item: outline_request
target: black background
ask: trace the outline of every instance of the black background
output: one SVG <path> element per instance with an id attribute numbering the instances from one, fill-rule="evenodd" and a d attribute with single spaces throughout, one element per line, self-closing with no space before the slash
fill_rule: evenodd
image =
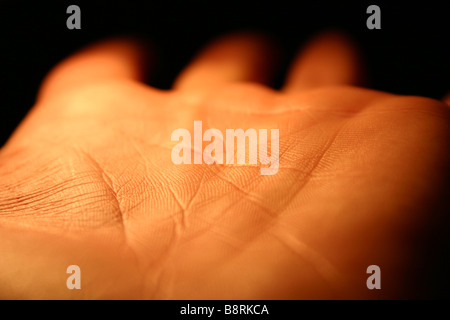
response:
<path id="1" fill-rule="evenodd" d="M 284 54 L 278 79 L 273 86 L 279 86 L 289 61 L 302 43 L 319 31 L 335 28 L 348 32 L 360 46 L 366 62 L 370 88 L 401 94 L 420 95 L 440 99 L 449 91 L 448 36 L 449 19 L 445 7 L 445 1 L 435 2 L 427 1 L 417 4 L 413 2 L 361 1 L 354 2 L 338 1 L 192 1 L 71 1 L 46 2 L 0 1 L 0 39 L 1 43 L 0 60 L 0 145 L 2 145 L 33 104 L 40 83 L 47 72 L 60 60 L 82 46 L 103 38 L 118 35 L 130 35 L 143 37 L 157 49 L 157 64 L 149 83 L 159 88 L 169 88 L 174 77 L 189 60 L 200 46 L 217 35 L 238 30 L 254 30 L 266 33 L 277 41 Z M 370 30 L 366 29 L 367 8 L 371 3 L 381 7 L 381 30 Z M 67 30 L 66 23 L 68 16 L 66 10 L 71 3 L 81 7 L 81 30 Z"/>

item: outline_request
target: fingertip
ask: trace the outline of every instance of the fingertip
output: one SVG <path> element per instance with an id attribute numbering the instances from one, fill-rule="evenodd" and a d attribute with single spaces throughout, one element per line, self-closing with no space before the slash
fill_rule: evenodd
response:
<path id="1" fill-rule="evenodd" d="M 39 94 L 39 98 L 63 91 L 78 85 L 101 80 L 119 78 L 139 80 L 143 80 L 150 63 L 151 51 L 150 46 L 143 41 L 135 37 L 130 37 L 126 38 L 112 38 L 92 44 L 77 52 L 64 60 L 51 70 L 42 83 Z"/>
<path id="2" fill-rule="evenodd" d="M 213 86 L 225 83 L 241 81 L 246 81 L 264 83 L 268 83 L 274 70 L 274 58 L 277 54 L 276 47 L 272 39 L 257 32 L 249 31 L 243 31 L 235 33 L 229 34 L 219 37 L 204 47 L 188 66 L 183 70 L 176 80 L 173 87 L 179 90 L 197 90 L 202 91 Z"/>
<path id="3" fill-rule="evenodd" d="M 309 41 L 300 52 L 294 61 L 288 74 L 286 82 L 282 90 L 286 92 L 295 92 L 324 86 L 335 85 L 359 85 L 363 82 L 364 76 L 363 65 L 359 51 L 355 43 L 349 35 L 339 30 L 329 30 L 318 34 Z"/>

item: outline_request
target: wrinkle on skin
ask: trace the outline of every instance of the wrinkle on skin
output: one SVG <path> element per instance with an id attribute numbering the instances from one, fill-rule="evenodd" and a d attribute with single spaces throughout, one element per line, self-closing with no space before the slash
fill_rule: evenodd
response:
<path id="1" fill-rule="evenodd" d="M 341 272 L 334 266 L 319 252 L 298 239 L 284 229 L 280 228 L 280 225 L 276 225 L 269 232 L 272 236 L 283 244 L 286 248 L 294 253 L 299 259 L 307 261 L 320 276 L 332 287 L 335 292 L 339 292 L 346 284 L 345 278 Z"/>
<path id="2" fill-rule="evenodd" d="M 205 166 L 200 169 L 196 170 L 201 183 L 190 186 L 192 194 L 185 207 L 197 208 L 195 198 L 203 200 L 205 196 L 226 196 L 232 190 L 230 195 L 237 197 L 234 193 L 239 193 L 239 201 L 233 201 L 229 203 L 230 206 L 212 219 L 208 227 L 204 228 L 195 232 L 196 237 L 182 238 L 190 241 L 172 242 L 168 244 L 166 253 L 143 270 L 145 284 L 152 284 L 151 288 L 144 289 L 143 295 L 154 298 L 168 298 L 178 296 L 175 286 L 184 276 L 179 271 L 178 263 L 180 258 L 176 256 L 181 250 L 180 245 L 184 246 L 190 244 L 201 243 L 206 239 L 216 238 L 215 242 L 221 242 L 229 248 L 221 250 L 224 259 L 223 264 L 214 266 L 214 270 L 203 270 L 206 276 L 213 277 L 220 270 L 232 270 L 234 265 L 245 255 L 255 255 L 253 244 L 265 237 L 265 232 L 274 228 L 275 220 L 271 218 L 261 221 L 244 238 L 236 237 L 234 232 L 220 229 L 225 225 L 228 213 L 231 218 L 235 212 L 243 208 L 253 208 L 244 214 L 254 217 L 267 209 L 271 217 L 283 214 L 282 204 L 288 206 L 292 199 L 302 192 L 306 184 L 313 175 L 322 176 L 323 172 L 319 165 L 328 155 L 330 151 L 338 141 L 342 128 L 327 136 L 326 143 L 311 157 L 307 163 L 303 163 L 297 173 L 288 181 L 297 181 L 290 188 L 285 185 L 289 192 L 278 198 L 276 209 L 267 207 L 262 200 L 264 199 L 259 192 L 262 188 L 262 179 L 255 173 L 242 180 L 236 176 L 223 174 L 224 169 L 230 172 L 240 170 L 239 167 L 228 168 L 224 166 L 219 171 L 213 170 L 214 167 Z M 324 257 L 318 257 L 318 252 L 311 253 L 308 248 L 290 238 L 281 238 L 280 242 L 305 260 L 328 282 L 334 286 L 339 283 L 332 267 L 323 262 Z M 168 192 L 172 191 L 171 195 L 182 210 L 183 208 L 181 198 L 177 198 L 173 190 L 167 190 L 167 181 L 163 181 L 161 177 L 157 177 L 162 168 L 155 167 L 155 170 L 148 168 L 150 160 L 146 160 L 147 174 L 151 176 L 151 181 L 159 181 L 155 188 L 159 185 Z M 220 192 L 205 194 L 210 188 L 209 184 L 212 178 L 217 179 L 230 186 L 232 189 L 224 189 Z M 271 181 L 283 179 L 283 170 L 281 170 Z M 249 192 L 257 194 L 256 198 L 247 199 Z M 187 178 L 176 177 L 181 181 L 190 183 Z M 145 159 L 144 152 L 138 146 L 142 159 Z M 283 152 L 280 163 L 289 155 Z M 248 200 L 250 207 L 242 204 Z M 175 221 L 173 233 L 177 234 Z M 214 175 L 205 175 L 208 170 Z M 211 204 L 220 199 L 213 198 Z M 185 248 L 193 249 L 192 244 Z M 162 193 L 158 196 L 163 196 L 163 189 L 159 189 Z M 294 136 L 301 135 L 301 130 Z M 300 157 L 299 159 L 305 160 L 308 158 Z M 124 176 L 121 181 L 128 179 Z M 269 192 L 269 188 L 262 192 Z M 252 192 L 246 188 L 251 187 Z M 118 189 L 124 186 L 117 186 Z M 178 214 L 183 214 L 180 210 Z M 193 215 L 190 219 L 194 219 Z"/>
<path id="3" fill-rule="evenodd" d="M 238 202 L 234 202 L 221 214 L 221 220 L 223 220 L 227 211 L 233 212 L 232 209 L 239 205 L 242 200 L 248 200 L 258 207 L 261 210 L 268 213 L 270 218 L 271 224 L 261 229 L 260 228 L 259 236 L 266 230 L 267 230 L 276 225 L 277 218 L 283 210 L 277 207 L 277 213 L 273 212 L 260 203 L 256 199 L 248 198 L 249 192 L 236 185 L 231 179 L 228 179 L 220 174 L 220 172 L 224 172 L 219 170 L 219 172 L 216 176 L 224 181 L 231 184 L 235 189 L 243 194 Z M 327 145 L 321 155 L 314 164 L 310 174 L 311 174 L 322 160 L 326 153 L 331 147 L 339 133 L 339 130 L 329 141 Z M 247 244 L 242 243 L 240 248 L 237 253 L 240 253 L 245 250 L 246 246 L 250 244 L 252 240 L 247 238 L 246 241 Z M 197 237 L 203 235 L 201 234 L 212 232 L 210 227 L 200 234 L 196 234 Z M 317 264 L 318 258 L 316 258 L 313 265 L 317 268 L 321 268 Z M 306 180 L 304 184 L 305 186 L 308 180 Z M 301 188 L 296 191 L 300 192 Z M 230 261 L 231 257 L 226 260 Z M 288 199 L 285 203 L 289 203 Z M 327 279 L 330 278 L 327 274 Z M 297 195 L 296 192 L 293 197 Z M 256 234 L 253 238 L 258 236 Z M 212 227 L 213 223 L 209 226 Z M 194 238 L 189 239 L 193 240 Z M 215 222 L 218 223 L 219 221 Z"/>
<path id="4" fill-rule="evenodd" d="M 186 228 L 190 227 L 189 226 L 188 214 L 191 207 L 200 191 L 202 187 L 205 175 L 203 172 L 201 176 L 200 182 L 199 182 L 195 192 L 191 197 L 187 204 L 185 209 L 185 213 L 183 223 L 185 227 Z"/>
<path id="5" fill-rule="evenodd" d="M 101 175 L 101 177 L 103 180 L 105 184 L 110 191 L 112 195 L 112 197 L 115 201 L 115 208 L 117 212 L 118 219 L 123 229 L 125 242 L 127 242 L 125 222 L 126 218 L 123 211 L 122 211 L 120 202 L 118 198 L 117 193 L 115 190 L 114 183 L 113 181 L 105 171 L 101 167 L 97 161 L 90 155 L 85 151 L 81 151 L 88 160 Z"/>
<path id="6" fill-rule="evenodd" d="M 179 240 L 185 227 L 183 220 L 187 216 L 186 208 L 171 187 L 171 181 L 165 180 L 167 187 L 171 195 L 179 207 L 181 214 L 181 222 L 177 217 L 176 211 L 172 216 L 174 225 L 172 239 L 169 244 L 168 244 L 164 254 L 158 258 L 158 259 L 154 264 L 147 266 L 147 275 L 151 272 L 156 272 L 155 288 L 152 297 L 154 299 L 161 299 L 170 294 L 173 283 L 170 279 L 173 278 L 173 271 L 170 271 L 171 267 L 171 260 L 178 247 Z M 150 161 L 144 154 L 140 148 L 136 143 L 132 144 L 145 162 L 146 171 L 149 176 L 150 172 L 148 168 L 148 164 L 155 166 L 156 170 L 152 172 L 151 177 L 158 175 L 162 181 L 165 178 L 161 175 L 157 173 L 162 171 L 155 163 Z M 169 280 L 164 280 L 168 274 L 170 276 Z M 157 269 L 152 268 L 157 264 Z M 163 280 L 164 282 L 164 288 L 162 285 Z M 162 185 L 165 185 L 163 181 Z"/>

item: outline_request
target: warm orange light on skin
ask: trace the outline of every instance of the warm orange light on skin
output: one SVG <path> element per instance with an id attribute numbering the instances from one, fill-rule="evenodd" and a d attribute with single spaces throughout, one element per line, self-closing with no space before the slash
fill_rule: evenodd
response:
<path id="1" fill-rule="evenodd" d="M 129 79 L 142 80 L 144 68 L 143 65 L 147 59 L 143 51 L 144 47 L 134 42 L 120 39 L 95 44 L 76 54 L 65 60 L 52 70 L 45 80 L 41 87 L 38 100 L 42 100 L 47 95 L 52 97 L 73 89 L 80 85 L 84 85 L 107 79 Z"/>
<path id="2" fill-rule="evenodd" d="M 174 85 L 174 89 L 188 92 L 205 91 L 205 88 L 217 87 L 230 82 L 240 81 L 244 80 L 254 82 L 265 83 L 269 82 L 273 70 L 276 53 L 268 38 L 265 38 L 258 34 L 241 34 L 223 37 L 200 52 L 196 58 L 179 76 Z"/>
<path id="3" fill-rule="evenodd" d="M 350 40 L 344 34 L 334 33 L 325 33 L 313 39 L 313 43 L 310 43 L 294 62 L 290 72 L 287 78 L 287 82 L 284 89 L 285 92 L 303 90 L 310 90 L 319 87 L 343 84 L 356 85 L 361 84 L 363 77 L 363 68 L 357 50 L 352 44 Z"/>
<path id="4" fill-rule="evenodd" d="M 411 293 L 403 271 L 414 269 L 416 259 L 422 259 L 415 242 L 426 238 L 423 226 L 439 220 L 439 212 L 431 210 L 443 200 L 449 164 L 450 118 L 448 108 L 442 102 L 420 97 L 405 97 L 345 85 L 355 79 L 349 44 L 332 38 L 313 41 L 307 52 L 335 46 L 338 54 L 306 55 L 305 62 L 297 62 L 284 93 L 249 82 L 264 78 L 264 64 L 255 63 L 254 57 L 265 54 L 260 37 L 246 36 L 245 46 L 240 35 L 215 44 L 216 48 L 208 49 L 176 80 L 178 90 L 160 91 L 138 82 L 140 50 L 130 43 L 117 41 L 97 45 L 68 59 L 55 69 L 45 81 L 37 104 L 0 153 L 0 277 L 2 298 L 100 298 L 251 299 L 404 297 Z M 275 176 L 262 176 L 256 166 L 196 165 L 177 166 L 172 163 L 170 136 L 174 129 L 191 127 L 194 120 L 202 120 L 205 128 L 280 128 L 280 168 Z M 381 266 L 386 287 L 378 294 L 366 289 L 366 267 L 373 264 Z M 65 269 L 72 264 L 80 265 L 84 283 L 79 291 L 67 290 Z M 310 86 L 302 75 L 316 66 L 330 66 L 328 76 L 316 78 Z M 340 82 L 338 86 L 320 86 L 319 80 L 326 84 Z M 202 76 L 213 75 L 214 86 Z M 433 226 L 426 230 L 439 231 Z"/>

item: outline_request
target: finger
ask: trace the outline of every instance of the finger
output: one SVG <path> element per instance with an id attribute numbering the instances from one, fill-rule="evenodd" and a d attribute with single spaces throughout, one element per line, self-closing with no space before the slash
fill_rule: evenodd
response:
<path id="1" fill-rule="evenodd" d="M 450 106 L 450 93 L 449 93 L 444 97 L 443 101 L 445 101 L 443 102 Z"/>
<path id="2" fill-rule="evenodd" d="M 252 81 L 266 83 L 270 77 L 273 66 L 272 58 L 274 57 L 275 52 L 269 40 L 260 35 L 248 33 L 241 33 L 223 37 L 215 41 L 200 52 L 196 58 L 183 70 L 174 83 L 174 88 L 181 90 L 202 90 L 228 82 L 245 81 Z"/>
<path id="3" fill-rule="evenodd" d="M 143 78 L 144 74 L 146 58 L 146 52 L 143 45 L 135 41 L 122 39 L 115 39 L 97 43 L 86 48 L 68 58 L 56 66 L 48 75 L 44 80 L 39 93 L 39 98 L 41 99 L 46 96 L 63 92 L 78 85 L 93 82 L 104 79 L 124 78 L 140 80 Z"/>
<path id="4" fill-rule="evenodd" d="M 362 77 L 361 66 L 356 49 L 349 39 L 345 36 L 335 32 L 320 35 L 312 40 L 299 55 L 294 62 L 288 75 L 287 80 L 282 90 L 286 92 L 296 92 L 323 86 L 332 85 L 342 85 L 346 84 L 353 85 L 360 83 Z"/>

